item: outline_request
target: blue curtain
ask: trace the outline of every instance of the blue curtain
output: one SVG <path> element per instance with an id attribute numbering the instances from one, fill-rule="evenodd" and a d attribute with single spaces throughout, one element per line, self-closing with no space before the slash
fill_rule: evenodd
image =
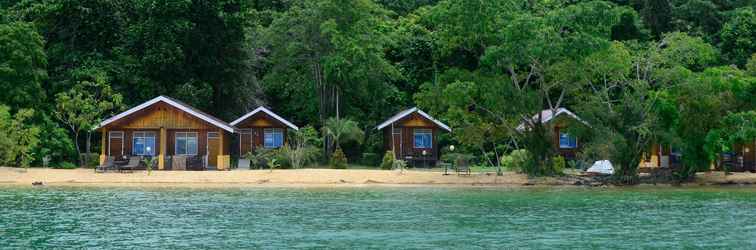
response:
<path id="1" fill-rule="evenodd" d="M 560 133 L 559 139 L 560 147 L 561 148 L 577 148 L 577 138 L 574 136 L 572 136 L 567 133 Z"/>

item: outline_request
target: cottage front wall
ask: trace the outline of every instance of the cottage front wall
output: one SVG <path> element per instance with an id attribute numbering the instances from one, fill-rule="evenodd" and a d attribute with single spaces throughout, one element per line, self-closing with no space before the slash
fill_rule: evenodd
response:
<path id="1" fill-rule="evenodd" d="M 386 150 L 395 152 L 395 156 L 398 159 L 424 159 L 434 161 L 439 160 L 438 139 L 438 134 L 439 130 L 436 124 L 424 117 L 416 113 L 414 113 L 396 122 L 395 122 L 393 126 L 388 126 L 383 129 L 384 139 L 384 146 Z M 414 141 L 414 129 L 429 129 L 432 133 L 432 143 L 431 148 L 427 149 L 415 148 Z M 398 130 L 399 134 L 392 133 L 392 128 Z M 426 155 L 423 155 L 423 151 L 425 151 Z M 392 148 L 392 141 L 394 145 Z"/>
<path id="2" fill-rule="evenodd" d="M 263 112 L 260 112 L 237 124 L 236 127 L 239 128 L 239 133 L 237 134 L 239 142 L 239 149 L 240 155 L 244 155 L 257 149 L 264 147 L 264 129 L 281 129 L 283 132 L 284 143 L 287 143 L 288 132 L 288 128 L 289 127 Z"/>
<path id="3" fill-rule="evenodd" d="M 165 169 L 165 156 L 175 156 L 175 143 L 176 133 L 183 132 L 197 133 L 197 156 L 207 156 L 208 165 L 215 166 L 220 169 L 224 168 L 223 164 L 229 153 L 227 131 L 217 127 L 184 111 L 162 102 L 158 102 L 151 106 L 131 114 L 117 121 L 111 123 L 101 129 L 103 139 L 100 163 L 105 163 L 106 156 L 121 157 L 133 154 L 133 138 L 135 133 L 142 132 L 151 132 L 155 134 L 155 154 L 158 158 L 158 169 Z M 210 139 L 211 147 L 216 155 L 208 155 L 208 132 L 218 136 Z"/>

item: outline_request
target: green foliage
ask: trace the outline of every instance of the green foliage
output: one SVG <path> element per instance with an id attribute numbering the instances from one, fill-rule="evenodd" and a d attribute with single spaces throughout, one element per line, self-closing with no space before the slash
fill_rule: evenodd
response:
<path id="1" fill-rule="evenodd" d="M 281 164 L 280 164 L 278 159 L 274 158 L 267 162 L 267 167 L 269 168 L 269 172 L 271 172 L 275 169 L 281 167 Z"/>
<path id="2" fill-rule="evenodd" d="M 347 160 L 346 156 L 340 148 L 337 148 L 332 155 L 330 162 L 331 167 L 334 169 L 346 169 L 347 167 Z"/>
<path id="3" fill-rule="evenodd" d="M 381 169 L 386 170 L 391 170 L 393 166 L 394 161 L 396 160 L 395 157 L 394 153 L 391 151 L 386 151 L 386 152 L 383 157 L 382 162 L 380 166 Z"/>
<path id="4" fill-rule="evenodd" d="M 274 156 L 276 151 L 270 149 L 262 148 L 256 148 L 255 150 L 244 155 L 244 157 L 250 161 L 250 166 L 253 168 L 261 168 L 267 165 L 267 161 L 268 163 Z"/>
<path id="5" fill-rule="evenodd" d="M 360 127 L 359 127 L 357 122 L 347 119 L 329 118 L 325 124 L 322 128 L 322 132 L 327 141 L 330 141 L 331 146 L 340 149 L 341 143 L 350 142 L 355 142 L 359 144 L 364 140 L 364 133 Z"/>
<path id="6" fill-rule="evenodd" d="M 718 68 L 710 68 L 700 73 L 687 75 L 681 79 L 681 83 L 667 98 L 672 99 L 678 108 L 671 111 L 677 115 L 668 117 L 673 139 L 678 139 L 683 156 L 683 167 L 677 171 L 676 175 L 679 179 L 686 180 L 692 178 L 697 171 L 703 171 L 709 168 L 710 164 L 717 158 L 717 154 L 728 148 L 734 143 L 748 135 L 748 122 L 747 113 L 755 108 L 754 95 L 756 91 L 756 78 L 748 75 L 743 71 L 729 67 L 720 67 Z"/>
<path id="7" fill-rule="evenodd" d="M 293 114 L 295 119 L 325 122 L 327 117 L 338 116 L 339 112 L 364 119 L 371 114 L 375 120 L 381 119 L 373 112 L 375 106 L 390 105 L 390 97 L 394 94 L 395 88 L 385 83 L 399 77 L 400 73 L 384 56 L 385 47 L 392 42 L 389 36 L 388 12 L 369 0 L 314 0 L 312 1 L 298 1 L 287 11 L 274 20 L 270 26 L 261 31 L 263 49 L 271 51 L 267 61 L 270 69 L 263 78 L 265 93 L 269 95 L 275 104 L 285 100 L 289 105 L 281 105 L 283 111 Z M 288 100 L 300 100 L 295 102 L 288 102 Z M 358 101 L 370 99 L 370 102 Z"/>
<path id="8" fill-rule="evenodd" d="M 551 171 L 556 175 L 563 175 L 563 172 L 566 166 L 566 162 L 563 156 L 557 156 L 553 158 L 552 159 L 552 169 Z"/>
<path id="9" fill-rule="evenodd" d="M 121 109 L 123 99 L 121 95 L 113 91 L 108 82 L 107 74 L 102 70 L 95 68 L 83 68 L 75 70 L 73 75 L 75 84 L 72 88 L 67 91 L 56 94 L 56 108 L 55 115 L 70 131 L 73 135 L 77 152 L 80 156 L 82 151 L 78 143 L 80 132 L 84 131 L 87 135 L 86 152 L 89 153 L 90 149 L 90 142 L 91 134 L 99 122 L 106 117 Z"/>
<path id="10" fill-rule="evenodd" d="M 360 164 L 367 166 L 379 166 L 380 163 L 381 165 L 381 159 L 378 154 L 370 152 L 366 152 L 368 153 L 363 153 L 360 162 Z"/>
<path id="11" fill-rule="evenodd" d="M 703 41 L 701 38 L 688 36 L 687 34 L 678 32 L 665 34 L 662 41 L 664 48 L 661 50 L 660 55 L 664 60 L 667 67 L 676 66 L 681 66 L 694 71 L 699 71 L 717 62 L 719 55 L 715 48 L 711 45 Z"/>
<path id="12" fill-rule="evenodd" d="M 296 131 L 289 132 L 289 138 L 288 143 L 281 148 L 280 152 L 290 165 L 293 168 L 301 168 L 317 160 L 318 156 L 320 156 L 319 146 L 321 143 L 316 131 L 312 126 L 308 126 Z"/>
<path id="13" fill-rule="evenodd" d="M 53 165 L 66 161 L 74 161 L 77 159 L 75 147 L 71 138 L 64 128 L 62 128 L 47 115 L 43 115 L 41 124 L 40 125 L 40 133 L 39 137 L 40 141 L 34 152 L 36 160 L 34 164 L 41 165 L 41 158 L 46 157 L 50 157 L 50 160 Z"/>
<path id="14" fill-rule="evenodd" d="M 513 150 L 510 154 L 502 156 L 501 162 L 503 167 L 507 169 L 521 172 L 526 173 L 530 173 L 535 172 L 533 164 L 532 156 L 527 150 L 523 149 L 519 149 L 517 150 Z"/>
<path id="15" fill-rule="evenodd" d="M 58 169 L 74 169 L 78 168 L 77 164 L 69 162 L 61 162 L 61 163 L 53 165 L 53 168 Z"/>
<path id="16" fill-rule="evenodd" d="M 753 53 L 746 66 L 746 70 L 749 75 L 753 77 L 756 77 L 756 53 Z"/>
<path id="17" fill-rule="evenodd" d="M 393 165 L 393 169 L 401 171 L 400 172 L 402 174 L 407 166 L 407 162 L 404 160 L 395 160 L 392 165 Z"/>
<path id="18" fill-rule="evenodd" d="M 273 158 L 283 167 L 305 167 L 322 147 L 326 154 L 340 147 L 348 156 L 362 156 L 361 163 L 384 153 L 382 133 L 366 130 L 402 108 L 417 106 L 453 127 L 455 133 L 439 135 L 438 145 L 456 145 L 460 149 L 449 155 L 487 166 L 500 166 L 504 152 L 525 148 L 530 152 L 532 164 L 525 172 L 537 175 L 549 174 L 554 162 L 553 127 L 530 118 L 543 109 L 569 108 L 590 123 L 589 138 L 581 135 L 581 160 L 611 159 L 625 179 L 634 180 L 638 160 L 651 143 L 671 144 L 683 151 L 685 176 L 707 167 L 719 151 L 728 150 L 746 121 L 748 112 L 754 110 L 756 68 L 753 1 L 670 0 L 594 1 L 378 0 L 247 1 L 241 0 L 196 1 L 69 1 L 5 1 L 0 9 L 0 104 L 9 106 L 8 113 L 17 115 L 26 108 L 37 111 L 19 127 L 39 129 L 38 142 L 23 159 L 37 165 L 46 155 L 55 163 L 77 160 L 77 153 L 90 150 L 92 127 L 124 106 L 132 106 L 160 94 L 170 95 L 227 121 L 239 115 L 242 110 L 273 103 L 280 115 L 300 124 L 313 124 L 328 139 L 299 143 L 293 138 L 283 150 L 254 155 L 253 166 L 266 165 Z M 525 120 L 527 129 L 516 129 Z"/>
<path id="19" fill-rule="evenodd" d="M 756 53 L 756 10 L 752 7 L 747 7 L 736 10 L 731 17 L 724 25 L 721 30 L 721 47 L 723 52 L 730 61 L 738 65 L 744 65 L 751 54 Z"/>
<path id="20" fill-rule="evenodd" d="M 41 101 L 44 100 L 45 93 L 42 89 L 42 83 L 47 77 L 47 73 L 45 68 L 47 65 L 47 59 L 44 50 L 44 42 L 42 36 L 38 33 L 33 24 L 24 22 L 14 22 L 6 24 L 0 23 L 0 104 L 8 105 L 14 110 L 25 107 L 27 108 L 40 107 Z"/>
<path id="21" fill-rule="evenodd" d="M 99 154 L 95 153 L 91 153 L 81 158 L 88 159 L 88 162 L 85 163 L 84 166 L 93 167 L 95 167 L 99 165 Z"/>
<path id="22" fill-rule="evenodd" d="M 12 116 L 7 106 L 0 105 L 0 165 L 11 166 L 29 167 L 30 163 L 35 160 L 34 149 L 38 145 L 39 141 L 40 128 L 28 124 L 28 119 L 34 115 L 34 110 L 22 109 Z"/>
<path id="23" fill-rule="evenodd" d="M 142 163 L 145 164 L 148 176 L 149 174 L 150 176 L 153 169 L 153 167 L 157 165 L 158 161 L 158 157 L 145 157 L 142 159 Z"/>

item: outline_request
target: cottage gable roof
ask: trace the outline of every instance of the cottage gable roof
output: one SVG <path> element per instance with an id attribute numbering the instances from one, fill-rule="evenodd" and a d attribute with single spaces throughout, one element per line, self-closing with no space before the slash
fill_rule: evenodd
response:
<path id="1" fill-rule="evenodd" d="M 541 116 L 541 123 L 547 123 L 553 120 L 561 115 L 566 115 L 584 124 L 589 126 L 590 125 L 572 112 L 565 108 L 558 108 L 555 113 L 550 109 L 542 110 L 540 114 Z M 533 115 L 531 120 L 520 123 L 516 129 L 519 131 L 524 131 L 526 128 L 526 123 L 530 123 L 532 121 L 536 121 L 538 118 L 538 114 Z"/>
<path id="2" fill-rule="evenodd" d="M 299 130 L 299 128 L 295 125 L 287 120 L 283 118 L 266 108 L 262 106 L 261 106 L 230 123 L 233 127 L 250 117 L 260 112 L 262 112 L 270 116 L 289 127 L 295 130 Z"/>
<path id="3" fill-rule="evenodd" d="M 422 116 L 431 121 L 438 126 L 449 132 L 453 131 L 449 126 L 437 120 L 423 111 L 417 108 L 418 107 L 413 107 L 413 108 L 402 111 L 393 116 L 376 127 L 377 130 L 380 130 L 392 124 L 413 113 L 416 113 Z"/>
<path id="4" fill-rule="evenodd" d="M 178 109 L 190 114 L 195 117 L 227 131 L 233 133 L 235 130 L 233 126 L 211 115 L 205 113 L 189 105 L 175 99 L 165 96 L 159 96 L 150 100 L 101 122 L 97 129 L 101 128 L 107 125 L 153 105 L 159 102 L 163 102 Z"/>

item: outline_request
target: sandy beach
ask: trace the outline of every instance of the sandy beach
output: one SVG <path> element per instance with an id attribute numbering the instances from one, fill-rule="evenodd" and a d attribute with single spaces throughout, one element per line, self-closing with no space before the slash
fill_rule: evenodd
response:
<path id="1" fill-rule="evenodd" d="M 521 186 L 531 182 L 525 175 L 513 173 L 506 173 L 502 177 L 494 174 L 474 173 L 469 176 L 459 176 L 455 174 L 445 175 L 441 172 L 431 171 L 405 171 L 361 170 L 308 169 L 286 170 L 275 170 L 271 172 L 266 170 L 206 171 L 154 171 L 149 175 L 144 171 L 136 171 L 132 173 L 96 173 L 90 169 L 74 169 L 70 170 L 58 169 L 31 168 L 27 170 L 16 168 L 0 167 L 0 184 L 21 185 L 30 185 L 34 182 L 41 182 L 46 185 L 59 186 L 208 186 L 364 186 L 387 185 L 456 185 L 473 186 L 490 185 L 494 186 L 511 185 Z"/>
<path id="2" fill-rule="evenodd" d="M 90 169 L 61 169 L 31 168 L 27 170 L 16 168 L 0 167 L 0 185 L 30 185 L 36 181 L 52 186 L 177 186 L 200 187 L 226 187 L 245 186 L 268 187 L 345 187 L 368 186 L 534 186 L 573 185 L 577 179 L 571 176 L 559 177 L 529 178 L 525 175 L 506 171 L 502 177 L 491 173 L 474 173 L 468 176 L 455 174 L 445 175 L 437 171 L 405 171 L 363 170 L 305 169 L 268 171 L 264 170 L 208 171 L 153 171 L 150 175 L 145 171 L 136 171 L 132 173 L 96 173 Z M 741 184 L 756 184 L 756 173 L 736 173 L 726 176 L 721 172 L 698 173 L 696 181 L 685 185 L 718 185 Z"/>

